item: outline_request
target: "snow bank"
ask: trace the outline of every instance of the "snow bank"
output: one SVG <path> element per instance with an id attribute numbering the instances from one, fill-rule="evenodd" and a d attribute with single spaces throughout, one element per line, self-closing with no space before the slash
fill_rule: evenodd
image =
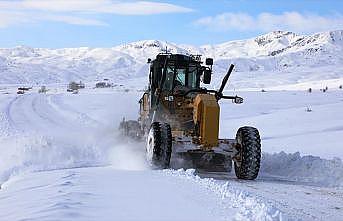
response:
<path id="1" fill-rule="evenodd" d="M 289 181 L 294 181 L 307 183 L 315 185 L 334 187 L 343 187 L 343 161 L 339 158 L 335 158 L 331 160 L 323 159 L 319 157 L 309 155 L 305 156 L 301 156 L 299 152 L 287 154 L 286 152 L 274 153 L 276 154 L 263 153 L 262 160 L 261 168 L 260 177 L 269 176 L 277 177 Z"/>
<path id="2" fill-rule="evenodd" d="M 182 170 L 184 169 L 180 169 L 178 170 L 163 170 L 164 174 L 174 176 L 180 179 L 184 179 L 190 182 L 195 183 L 201 187 L 217 195 L 221 200 L 221 204 L 228 209 L 229 208 L 236 208 L 240 210 L 235 216 L 235 220 L 256 220 L 254 221 L 263 220 L 282 220 L 286 217 L 277 209 L 272 206 L 267 204 L 245 191 L 234 187 L 228 182 L 223 184 L 219 183 L 212 178 L 201 178 L 195 174 L 195 169 Z"/>
<path id="3" fill-rule="evenodd" d="M 0 138 L 0 148 L 1 152 L 0 161 L 0 184 L 6 181 L 12 176 L 22 173 L 36 171 L 42 171 L 58 169 L 110 165 L 114 168 L 124 170 L 140 170 L 148 168 L 145 162 L 144 155 L 138 152 L 145 149 L 138 143 L 132 143 L 122 142 L 113 134 L 106 134 L 102 132 L 98 132 L 93 134 L 79 134 L 75 133 L 59 135 L 55 134 L 51 137 L 41 135 L 29 134 L 17 136 L 13 136 Z"/>

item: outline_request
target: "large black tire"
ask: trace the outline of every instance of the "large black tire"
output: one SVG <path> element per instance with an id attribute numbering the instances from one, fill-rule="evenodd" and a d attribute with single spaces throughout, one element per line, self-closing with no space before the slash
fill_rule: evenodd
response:
<path id="1" fill-rule="evenodd" d="M 259 133 L 257 129 L 253 127 L 246 126 L 242 127 L 237 131 L 236 140 L 238 144 L 238 148 L 239 154 L 238 159 L 235 160 L 234 166 L 236 175 L 238 179 L 251 180 L 255 180 L 259 172 L 260 167 L 261 155 L 261 141 Z"/>
<path id="2" fill-rule="evenodd" d="M 147 139 L 146 154 L 148 163 L 154 168 L 159 169 L 164 169 L 169 168 L 171 155 L 172 151 L 172 138 L 171 129 L 169 124 L 165 123 L 154 122 L 151 126 L 149 132 Z"/>

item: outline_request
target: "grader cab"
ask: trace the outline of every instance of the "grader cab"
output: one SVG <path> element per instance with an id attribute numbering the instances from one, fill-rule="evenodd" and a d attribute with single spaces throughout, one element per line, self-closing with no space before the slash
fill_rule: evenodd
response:
<path id="1" fill-rule="evenodd" d="M 207 58 L 204 65 L 199 56 L 164 53 L 159 53 L 155 60 L 147 59 L 150 65 L 149 86 L 139 101 L 140 105 L 140 116 L 137 122 L 123 120 L 120 127 L 125 134 L 138 138 L 142 137 L 146 138 L 146 156 L 149 163 L 152 167 L 162 169 L 170 167 L 171 157 L 188 162 L 187 167 L 194 167 L 199 170 L 214 171 L 231 171 L 233 161 L 236 175 L 239 179 L 255 179 L 259 171 L 261 155 L 261 146 L 259 133 L 257 129 L 249 126 L 245 126 L 238 129 L 235 139 L 219 139 L 220 108 L 218 101 L 222 99 L 231 99 L 235 103 L 243 103 L 243 98 L 236 96 L 223 96 L 223 91 L 235 65 L 230 66 L 219 90 L 211 90 L 201 87 L 201 83 L 210 85 L 212 72 L 213 59 Z"/>

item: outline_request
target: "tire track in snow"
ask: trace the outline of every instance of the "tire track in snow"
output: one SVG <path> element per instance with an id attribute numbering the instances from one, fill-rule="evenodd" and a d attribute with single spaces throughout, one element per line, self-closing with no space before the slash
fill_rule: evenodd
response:
<path id="1" fill-rule="evenodd" d="M 17 131 L 24 133 L 36 131 L 37 132 L 43 132 L 50 131 L 54 128 L 61 130 L 73 130 L 87 126 L 98 125 L 99 123 L 85 114 L 62 108 L 58 104 L 51 102 L 51 95 L 33 94 L 26 94 L 17 97 L 14 99 L 7 105 L 5 113 L 5 118 L 8 119 L 9 125 Z"/>
<path id="2" fill-rule="evenodd" d="M 11 120 L 11 124 L 21 133 L 28 133 L 40 131 L 45 131 L 52 127 L 56 127 L 58 124 L 50 119 L 41 115 L 38 111 L 37 102 L 39 98 L 39 94 L 26 94 L 20 96 L 9 105 L 8 110 L 8 116 Z M 43 105 L 39 108 L 45 110 L 47 109 Z"/>
<path id="3" fill-rule="evenodd" d="M 34 112 L 43 120 L 55 126 L 64 127 L 67 125 L 64 123 L 62 123 L 66 121 L 58 120 L 60 121 L 54 120 L 58 117 L 57 113 L 49 113 L 48 108 L 49 110 L 49 104 L 48 106 L 46 101 L 44 105 L 43 99 L 47 100 L 46 99 L 46 98 L 43 94 L 44 98 L 41 96 L 35 96 L 32 101 L 31 105 Z M 42 107 L 44 107 L 43 111 L 42 112 Z M 54 117 L 51 117 L 52 116 Z"/>
<path id="4" fill-rule="evenodd" d="M 57 112 L 74 120 L 86 126 L 101 126 L 102 124 L 85 113 L 81 112 L 78 111 L 63 102 L 61 98 L 62 98 L 63 94 L 58 94 L 56 95 L 52 95 L 48 97 L 47 101 L 50 106 Z"/>

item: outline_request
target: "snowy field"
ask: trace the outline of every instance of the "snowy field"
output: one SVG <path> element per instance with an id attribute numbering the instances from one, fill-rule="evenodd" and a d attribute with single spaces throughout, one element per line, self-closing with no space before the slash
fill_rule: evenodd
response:
<path id="1" fill-rule="evenodd" d="M 197 174 L 192 170 L 172 170 L 154 171 L 149 169 L 145 162 L 144 144 L 123 141 L 117 135 L 118 125 L 123 116 L 136 120 L 138 113 L 138 100 L 141 94 L 134 86 L 127 86 L 128 92 L 123 88 L 97 89 L 88 88 L 81 90 L 79 94 L 66 93 L 64 85 L 51 85 L 47 94 L 37 94 L 38 87 L 23 95 L 16 95 L 16 87 L 3 85 L 0 89 L 0 220 L 185 220 L 341 220 L 343 213 L 343 153 L 340 139 L 343 135 L 343 90 L 331 89 L 325 93 L 315 90 L 310 94 L 304 90 L 282 91 L 240 91 L 234 92 L 245 98 L 245 103 L 237 106 L 229 101 L 221 101 L 221 120 L 220 133 L 221 137 L 234 137 L 237 129 L 244 125 L 251 125 L 259 128 L 262 138 L 263 159 L 260 175 L 256 181 L 238 181 L 233 174 L 213 173 Z"/>

